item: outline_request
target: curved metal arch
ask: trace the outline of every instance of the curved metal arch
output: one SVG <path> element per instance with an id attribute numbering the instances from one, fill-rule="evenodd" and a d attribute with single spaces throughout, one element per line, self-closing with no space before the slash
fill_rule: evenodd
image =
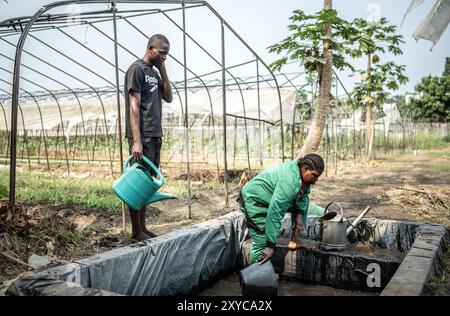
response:
<path id="1" fill-rule="evenodd" d="M 19 104 L 19 108 L 21 115 L 23 128 L 24 132 L 24 136 L 25 146 L 27 150 L 27 157 L 29 168 L 31 168 L 31 164 L 29 154 L 28 140 L 27 139 L 26 132 L 25 128 L 24 119 L 22 108 Z M 0 79 L 2 81 L 7 83 L 11 85 L 11 83 L 9 83 L 6 81 L 2 79 Z M 6 90 L 0 89 L 3 91 L 11 95 L 12 94 L 8 93 Z M 4 69 L 0 67 L 0 69 L 4 70 Z M 23 160 L 23 155 L 22 158 Z"/>
<path id="2" fill-rule="evenodd" d="M 26 39 L 34 22 L 47 11 L 56 7 L 67 5 L 73 3 L 82 4 L 91 3 L 105 3 L 104 1 L 98 0 L 71 0 L 67 1 L 57 2 L 44 6 L 31 17 L 23 30 L 18 42 L 16 49 L 14 69 L 13 82 L 12 104 L 11 127 L 12 133 L 11 138 L 10 191 L 10 205 L 13 209 L 15 206 L 15 174 L 16 162 L 15 158 L 16 151 L 17 129 L 17 118 L 18 96 L 20 76 L 20 64 L 23 47 Z M 173 4 L 182 4 L 184 6 L 187 1 L 181 0 L 158 1 L 146 0 L 116 0 L 115 3 L 150 3 Z M 189 3 L 201 4 L 206 6 L 228 27 L 247 48 L 257 56 L 254 52 L 242 39 L 217 13 L 209 4 L 203 1 L 189 1 Z M 278 92 L 281 118 L 281 126 L 283 125 L 282 118 L 281 97 L 278 84 L 276 83 Z M 282 142 L 281 143 L 283 159 L 284 161 L 284 142 L 283 127 L 281 131 Z M 262 64 L 267 68 L 274 78 L 275 82 L 276 82 L 276 78 L 264 62 L 261 60 Z"/>
<path id="3" fill-rule="evenodd" d="M 214 115 L 212 103 L 212 100 L 208 86 L 206 84 L 200 76 L 199 76 L 190 69 L 180 61 L 172 55 L 169 54 L 172 59 L 187 70 L 193 75 L 197 78 L 196 79 L 200 81 L 206 90 L 210 104 L 210 108 L 211 114 L 213 121 L 214 139 L 216 147 L 216 163 L 218 174 L 219 174 L 218 160 L 217 145 L 214 122 Z M 125 18 L 121 18 L 124 20 L 129 24 L 142 35 L 147 38 L 148 38 L 148 36 Z M 171 85 L 174 86 L 176 85 Z"/>
<path id="4" fill-rule="evenodd" d="M 118 47 L 120 47 L 125 51 L 131 55 L 136 58 L 139 58 L 139 56 L 138 56 L 122 45 L 117 41 L 114 42 L 116 42 Z M 112 41 L 114 41 L 114 39 L 113 39 L 102 31 L 96 27 L 91 23 L 87 23 L 90 25 L 101 34 L 105 37 Z M 177 94 L 180 101 L 180 104 L 182 112 L 183 112 L 182 104 L 180 94 L 178 90 L 171 82 L 171 86 L 174 88 L 175 88 Z M 120 69 L 118 70 L 122 71 L 124 74 L 124 71 Z M 120 93 L 123 95 L 123 92 Z"/>
<path id="5" fill-rule="evenodd" d="M 277 89 L 279 101 L 280 111 L 281 136 L 282 140 L 281 142 L 282 160 L 284 163 L 284 136 L 283 125 L 282 106 L 280 89 L 277 81 L 276 77 L 270 69 L 266 64 L 252 48 L 242 39 L 239 35 L 211 6 L 206 2 L 205 1 L 205 5 L 215 14 L 217 18 L 221 20 L 221 21 L 247 48 L 263 65 L 269 72 L 272 76 L 275 82 Z"/>
<path id="6" fill-rule="evenodd" d="M 6 157 L 8 156 L 9 152 L 9 144 L 10 140 L 8 126 L 6 114 L 2 101 L 0 101 L 0 107 L 2 108 L 3 116 L 4 114 L 5 125 L 7 133 L 7 146 Z M 8 160 L 5 160 L 5 165 L 7 161 Z"/>
<path id="7" fill-rule="evenodd" d="M 231 76 L 236 83 L 240 92 L 241 96 L 242 103 L 244 111 L 244 118 L 246 134 L 247 160 L 248 158 L 248 168 L 251 169 L 250 167 L 249 148 L 248 140 L 247 123 L 244 97 L 239 83 L 235 76 L 227 69 L 225 71 Z M 186 32 L 177 25 L 168 15 L 161 11 L 162 14 L 181 30 L 182 30 L 187 37 L 203 51 L 214 61 L 220 66 L 222 66 L 220 62 L 217 60 L 196 41 Z M 201 80 L 203 82 L 204 81 L 197 76 L 197 79 Z M 210 98 L 208 88 L 207 87 L 208 95 Z M 212 108 L 212 102 L 211 104 L 211 110 Z M 214 121 L 213 123 L 213 129 L 214 127 Z M 211 98 L 210 101 L 211 103 Z"/>
<path id="8" fill-rule="evenodd" d="M 56 49 L 52 47 L 48 44 L 37 38 L 32 35 L 29 36 L 31 37 L 45 45 L 51 49 L 57 52 L 63 56 L 64 57 L 68 59 L 85 69 L 94 74 L 98 77 L 104 80 L 113 86 L 114 86 L 114 84 L 110 82 L 110 81 L 99 75 L 90 69 L 74 60 L 74 59 L 70 57 Z M 103 102 L 100 96 L 96 90 L 97 89 L 95 89 L 91 87 L 96 94 L 97 94 L 101 104 L 104 118 L 105 133 L 106 133 L 108 145 L 108 150 L 110 163 L 111 173 L 113 176 L 113 166 L 111 153 L 111 149 L 109 145 L 110 144 L 110 140 L 107 125 L 106 114 Z"/>
<path id="9" fill-rule="evenodd" d="M 85 139 L 85 148 L 87 155 L 88 163 L 90 166 L 89 154 L 88 156 L 87 147 L 87 143 L 85 127 L 84 121 L 84 117 L 82 108 L 81 103 L 79 99 L 77 94 L 68 86 L 61 82 L 30 67 L 24 64 L 22 64 L 22 66 L 46 78 L 50 80 L 59 84 L 67 89 L 74 95 L 79 107 L 80 113 L 81 114 L 83 131 Z M 2 56 L 13 61 L 14 60 L 9 57 L 4 55 L 5 54 L 0 53 L 0 56 Z M 40 111 L 41 120 L 42 122 L 42 115 L 40 109 L 38 105 L 39 113 Z M 33 99 L 35 99 L 33 95 L 31 93 L 27 92 Z M 46 150 L 47 152 L 47 147 Z M 48 161 L 48 156 L 47 159 Z"/>
<path id="10" fill-rule="evenodd" d="M 93 25 L 92 23 L 87 23 L 105 37 L 113 41 L 114 41 L 113 39 L 98 28 Z M 125 51 L 131 55 L 136 58 L 139 58 L 139 56 L 138 56 L 128 49 L 122 45 L 118 42 L 117 43 L 118 47 L 120 47 Z M 180 101 L 180 105 L 182 104 L 180 95 L 178 90 L 175 85 L 171 82 L 171 86 L 175 89 Z M 181 105 L 181 110 L 183 113 L 183 109 Z M 121 18 L 124 20 L 125 20 L 125 18 Z M 122 94 L 123 96 L 123 93 Z"/>
<path id="11" fill-rule="evenodd" d="M 297 106 L 295 103 L 293 111 L 292 126 L 291 148 L 291 159 L 294 160 L 294 152 L 295 134 L 295 118 L 297 110 Z M 307 85 L 309 84 L 307 83 L 298 88 L 296 88 L 297 94 L 297 96 L 300 90 L 301 89 Z M 293 87 L 295 88 L 295 86 L 288 78 L 288 80 Z M 305 112 L 302 114 L 303 115 Z"/>
<path id="12" fill-rule="evenodd" d="M 44 145 L 46 156 L 46 158 L 48 170 L 50 170 L 50 167 L 48 155 L 48 145 L 44 127 L 43 123 L 43 119 L 41 109 L 39 104 L 34 96 L 29 92 L 21 88 L 24 91 L 32 97 L 36 104 L 39 112 L 40 118 L 44 141 Z"/>
<path id="13" fill-rule="evenodd" d="M 40 115 L 41 127 L 43 131 L 44 145 L 46 154 L 46 158 L 48 170 L 50 170 L 50 166 L 48 156 L 48 146 L 46 136 L 44 131 L 43 120 L 41 109 L 39 103 L 33 95 L 28 91 L 22 88 L 19 88 L 23 91 L 29 95 L 34 101 L 35 102 L 38 109 L 39 115 Z"/>
<path id="14" fill-rule="evenodd" d="M 62 113 L 58 98 L 54 95 L 52 91 L 46 88 L 41 85 L 36 83 L 31 80 L 28 79 L 21 76 L 18 77 L 48 92 L 53 98 L 56 102 L 59 112 L 62 131 L 64 142 L 64 147 L 65 151 L 66 161 L 67 172 L 69 173 L 70 171 L 68 159 L 67 146 L 67 141 L 65 136 L 63 119 L 62 118 Z M 7 72 L 11 73 L 11 72 L 5 69 L 3 69 Z M 13 92 L 14 90 L 14 82 L 13 84 Z M 12 97 L 14 101 L 14 93 Z M 14 106 L 12 106 L 12 110 L 14 110 Z"/>
<path id="15" fill-rule="evenodd" d="M 52 50 L 58 53 L 64 57 L 68 59 L 79 66 L 86 70 L 92 74 L 108 83 L 109 85 L 114 86 L 114 83 L 113 83 L 104 77 L 100 75 L 91 69 L 78 62 L 66 54 L 55 48 L 45 42 L 34 36 L 30 34 L 29 36 L 37 41 L 41 43 Z"/>
<path id="16" fill-rule="evenodd" d="M 82 80 L 53 65 L 49 63 L 37 56 L 25 50 L 23 51 L 25 52 L 31 56 L 61 72 L 70 77 L 80 82 L 88 87 L 96 94 L 98 99 L 99 99 L 104 115 L 104 120 L 106 121 L 105 111 L 104 106 L 103 100 L 102 100 L 100 95 L 96 89 Z M 92 71 L 81 64 L 77 62 L 70 57 L 56 49 L 50 46 L 44 42 L 36 38 L 39 41 L 64 57 L 68 59 L 86 69 L 91 72 L 93 72 Z M 110 162 L 111 172 L 113 175 L 113 168 L 111 159 L 111 155 L 110 158 Z M 0 39 L 11 45 L 14 45 L 9 42 L 1 38 Z M 108 82 L 110 82 L 108 80 L 98 75 L 96 76 L 98 76 Z M 106 124 L 105 126 L 105 130 L 107 130 Z M 110 148 L 109 151 L 110 153 Z"/>

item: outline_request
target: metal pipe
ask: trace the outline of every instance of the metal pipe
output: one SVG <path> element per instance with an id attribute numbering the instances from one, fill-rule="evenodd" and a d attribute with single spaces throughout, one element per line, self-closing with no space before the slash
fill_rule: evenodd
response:
<path id="1" fill-rule="evenodd" d="M 291 145 L 291 160 L 294 160 L 294 152 L 295 134 L 295 120 L 296 108 L 297 108 L 295 103 L 294 106 L 293 113 L 292 124 L 292 128 Z"/>
<path id="2" fill-rule="evenodd" d="M 190 142 L 188 123 L 188 107 L 187 84 L 187 57 L 186 40 L 185 9 L 185 5 L 183 2 L 182 6 L 183 8 L 182 13 L 183 35 L 183 46 L 184 80 L 185 84 L 184 88 L 185 100 L 185 138 L 186 160 L 186 169 L 188 184 L 188 218 L 190 219 L 192 218 L 191 209 L 191 189 L 190 168 L 190 164 L 189 157 L 190 159 L 189 140 Z"/>
<path id="3" fill-rule="evenodd" d="M 64 143 L 64 148 L 65 152 L 66 160 L 67 173 L 70 173 L 68 158 L 67 147 L 67 142 L 64 130 L 64 125 L 62 115 L 61 107 L 58 98 L 48 89 L 41 85 L 36 83 L 33 81 L 21 76 L 19 76 L 19 78 L 31 83 L 32 84 L 48 92 L 56 102 L 59 112 L 60 120 L 62 131 Z M 6 72 L 13 74 L 13 73 L 8 70 L 1 67 L 0 68 Z M 16 135 L 17 133 L 17 125 L 16 127 Z M 14 94 L 12 97 L 14 101 Z M 14 83 L 13 85 L 13 91 L 14 89 Z M 19 108 L 21 112 L 20 105 L 19 107 Z M 26 134 L 24 130 L 24 135 Z"/>
<path id="4" fill-rule="evenodd" d="M 188 71 L 193 75 L 204 85 L 199 87 L 201 88 L 205 88 L 207 93 L 210 104 L 210 108 L 211 114 L 213 118 L 214 138 L 216 144 L 215 130 L 214 123 L 214 115 L 212 103 L 212 100 L 210 92 L 204 81 L 190 69 L 187 67 L 186 63 L 181 62 L 173 56 L 169 54 L 170 57 L 176 62 Z M 125 21 L 142 35 L 147 38 L 149 37 L 144 33 L 132 23 L 126 19 L 124 18 L 122 19 Z M 217 144 L 216 147 L 216 162 L 217 170 L 219 170 L 218 165 L 218 161 Z M 183 81 L 183 89 L 188 89 L 187 84 L 188 79 L 185 80 L 187 81 Z M 184 32 L 182 33 L 187 35 L 184 29 L 182 28 L 180 29 Z M 176 88 L 176 84 L 170 84 L 178 91 Z M 180 106 L 182 102 L 180 100 Z M 175 22 L 172 23 L 174 23 L 179 27 Z M 184 94 L 187 95 L 187 93 Z"/>
<path id="5" fill-rule="evenodd" d="M 234 75 L 224 67 L 222 67 L 233 79 L 236 83 L 240 92 L 244 113 L 244 120 L 246 135 L 246 147 L 247 153 L 248 169 L 250 169 L 249 145 L 248 138 L 248 134 L 246 117 L 245 102 L 242 90 L 238 81 Z M 222 66 L 220 62 L 201 45 L 194 39 L 190 35 L 186 33 L 185 29 L 183 27 L 183 34 L 186 36 L 204 52 L 215 62 L 220 66 Z M 180 29 L 181 29 L 176 22 L 171 19 L 168 15 L 163 12 L 161 13 L 166 16 L 172 23 Z"/>
<path id="6" fill-rule="evenodd" d="M 117 10 L 115 2 L 112 3 L 113 16 L 113 20 L 114 42 L 115 64 L 116 86 L 117 107 L 118 121 L 119 142 L 120 156 L 120 168 L 121 174 L 123 171 L 123 147 L 122 140 L 121 117 L 121 113 L 120 94 L 119 77 L 118 58 L 117 33 L 116 12 Z"/>
<path id="7" fill-rule="evenodd" d="M 261 119 L 260 94 L 260 90 L 259 71 L 259 63 L 258 59 L 256 59 L 256 63 L 257 81 L 257 99 L 258 115 L 258 119 L 259 135 L 258 140 L 259 144 L 260 158 L 260 168 L 264 167 L 263 166 L 263 155 L 262 138 Z"/>
<path id="8" fill-rule="evenodd" d="M 19 110 L 21 114 L 23 131 L 24 133 L 24 142 L 25 146 L 27 149 L 27 157 L 29 168 L 30 170 L 31 168 L 30 158 L 28 142 L 26 132 L 23 112 L 21 107 L 19 103 Z M 34 97 L 27 91 L 22 88 L 19 88 L 22 90 L 31 95 L 38 108 L 38 109 L 40 113 L 40 108 L 38 103 Z M 10 85 L 13 85 L 5 80 L 1 79 L 0 79 L 0 81 L 4 82 Z M 10 95 L 12 95 L 10 93 L 5 90 L 1 89 L 0 89 Z M 23 158 L 23 147 L 22 149 L 22 160 Z M 5 69 L 0 67 L 0 69 L 7 71 Z M 41 119 L 41 124 L 42 122 L 42 117 Z"/>
<path id="9" fill-rule="evenodd" d="M 18 101 L 21 59 L 23 47 L 26 39 L 34 23 L 46 12 L 51 9 L 73 3 L 81 4 L 92 3 L 106 3 L 102 0 L 70 0 L 57 2 L 44 6 L 33 15 L 28 21 L 24 29 L 23 29 L 16 48 L 13 80 L 12 103 L 11 126 L 11 143 L 10 176 L 10 191 L 9 202 L 10 206 L 14 211 L 15 205 L 15 181 L 16 157 L 17 125 L 17 113 Z M 222 32 L 223 34 L 223 26 L 226 25 L 250 51 L 254 52 L 242 39 L 206 2 L 202 1 L 189 1 L 190 4 L 202 4 L 206 6 L 221 20 Z M 150 0 L 117 0 L 118 3 L 151 3 L 174 4 L 182 4 L 184 10 L 185 1 L 183 0 L 154 1 Z M 284 146 L 283 127 L 282 129 L 282 143 L 283 161 L 284 159 Z M 277 86 L 279 96 L 280 106 L 281 108 L 281 97 Z M 222 74 L 224 79 L 224 70 L 222 64 Z M 224 43 L 222 43 L 222 50 L 224 50 Z M 224 121 L 226 124 L 226 116 L 224 116 Z M 223 62 L 225 56 L 223 51 Z M 225 85 L 225 81 L 223 80 L 223 85 Z M 222 91 L 225 95 L 225 90 Z M 227 193 L 227 200 L 228 198 L 228 191 Z M 266 67 L 270 70 L 263 62 Z"/>
<path id="10" fill-rule="evenodd" d="M 24 145 L 27 149 L 27 152 L 28 168 L 32 169 L 31 168 L 30 158 L 30 154 L 28 146 L 27 134 L 25 128 L 25 123 L 23 114 L 22 109 L 22 108 L 19 104 L 19 107 L 20 115 L 22 119 L 23 137 L 24 142 L 22 144 L 22 161 L 23 159 L 23 154 L 24 150 L 23 147 Z M 0 81 L 4 82 L 10 85 L 13 85 L 5 80 L 1 79 L 0 79 Z M 8 91 L 1 89 L 0 90 L 1 90 L 11 95 Z M 7 71 L 6 70 L 6 69 L 0 67 L 0 69 Z"/>
<path id="11" fill-rule="evenodd" d="M 46 75 L 39 71 L 35 70 L 35 69 L 24 64 L 22 64 L 22 66 L 46 78 L 50 80 L 59 84 L 69 90 L 74 96 L 77 101 L 79 108 L 82 120 L 82 126 L 85 139 L 85 149 L 87 153 L 87 142 L 87 141 L 84 122 L 84 117 L 82 108 L 81 103 L 77 95 L 70 87 L 59 81 L 50 76 Z M 1 56 L 10 60 L 12 61 L 14 60 L 5 55 L 0 53 L 0 57 Z M 42 116 L 41 111 L 38 104 L 38 108 L 41 116 L 41 123 L 42 121 Z M 33 95 L 30 93 L 24 90 L 27 93 L 31 96 L 31 98 L 35 99 Z M 90 165 L 89 155 L 87 154 L 88 164 Z M 52 96 L 56 96 L 53 93 Z M 44 139 L 45 141 L 45 136 Z"/>
<path id="12" fill-rule="evenodd" d="M 353 222 L 349 227 L 348 227 L 346 232 L 347 236 L 353 231 L 354 227 L 360 223 L 363 218 L 371 208 L 372 207 L 368 206 Z"/>
<path id="13" fill-rule="evenodd" d="M 114 83 L 113 83 L 107 79 L 100 75 L 98 73 L 78 62 L 74 59 L 65 54 L 58 50 L 53 47 L 45 42 L 30 34 L 29 36 L 34 39 L 46 46 L 52 50 L 58 53 L 64 57 L 70 60 L 79 66 L 96 76 L 105 81 L 112 86 L 114 86 Z"/>
<path id="14" fill-rule="evenodd" d="M 3 104 L 0 100 L 0 106 L 2 109 L 5 122 L 6 131 L 7 139 L 6 156 L 7 157 L 9 153 L 9 138 L 10 140 L 9 133 L 7 119 Z M 5 165 L 6 163 L 6 158 L 5 160 Z"/>
<path id="15" fill-rule="evenodd" d="M 54 14 L 39 18 L 33 25 L 39 27 L 33 27 L 32 31 L 38 31 L 76 26 L 82 23 L 86 23 L 89 19 L 98 19 L 90 23 L 98 23 L 107 22 L 112 20 L 110 16 L 106 15 L 98 17 L 92 15 L 106 14 L 111 12 L 111 10 L 100 10 L 98 11 L 81 12 L 76 15 L 77 16 L 83 17 L 83 20 L 71 23 L 67 23 L 66 18 L 74 16 L 69 14 Z M 117 11 L 117 13 L 124 14 L 130 14 L 126 17 L 140 17 L 165 12 L 177 11 L 183 8 L 172 8 L 163 10 L 159 9 L 149 9 L 125 10 Z M 23 16 L 21 17 L 16 17 L 4 20 L 0 22 L 0 27 L 14 27 L 18 25 L 21 26 L 29 22 L 27 21 L 33 17 L 31 16 Z M 0 33 L 9 34 L 5 36 L 17 35 L 19 31 L 14 29 L 15 30 L 6 30 Z M 186 6 L 187 9 L 195 8 L 205 6 L 201 3 L 199 4 Z M 114 2 L 132 2 L 130 1 L 116 1 Z M 51 16 L 52 20 L 47 19 Z M 71 1 L 73 3 L 79 1 Z M 131 14 L 129 13 L 138 13 L 136 14 Z M 163 3 L 160 0 L 159 3 Z M 181 4 L 181 1 L 177 2 Z"/>
<path id="16" fill-rule="evenodd" d="M 95 93 L 98 98 L 104 112 L 104 105 L 99 93 L 96 89 L 84 81 L 55 66 L 51 64 L 39 57 L 25 50 L 22 50 L 27 54 L 37 59 L 47 65 L 82 83 L 91 89 Z M 57 50 L 48 44 L 30 35 L 30 36 L 48 47 L 52 50 L 60 54 L 64 57 L 70 60 L 78 65 L 95 74 L 102 79 L 110 83 L 108 80 L 100 76 L 88 68 L 77 62 L 70 57 Z M 81 105 L 77 97 L 76 93 L 73 93 L 76 97 L 80 107 L 81 115 L 84 116 L 81 109 Z M 9 42 L 2 38 L 0 39 L 14 47 L 14 45 Z M 56 94 L 52 93 L 48 93 L 48 95 L 54 98 Z M 111 172 L 113 175 L 112 165 L 111 161 Z M 87 142 L 85 145 L 87 152 Z M 51 90 L 45 89 L 49 92 Z M 89 158 L 88 159 L 88 163 L 90 163 Z M 66 86 L 59 82 L 58 83 Z M 54 79 L 51 80 L 55 81 Z M 71 90 L 73 89 L 68 89 Z"/>
<path id="17" fill-rule="evenodd" d="M 112 3 L 113 19 L 114 45 L 115 63 L 116 88 L 117 108 L 117 112 L 118 118 L 117 123 L 118 127 L 119 139 L 119 145 L 120 167 L 120 172 L 122 175 L 123 169 L 123 147 L 122 140 L 121 117 L 120 93 L 119 78 L 118 55 L 117 29 L 116 14 L 117 9 L 115 1 Z M 125 208 L 123 200 L 121 204 L 122 216 L 122 228 L 124 232 L 126 229 L 126 223 Z"/>
<path id="18" fill-rule="evenodd" d="M 225 42 L 224 25 L 222 20 L 221 22 L 221 42 L 222 64 L 222 90 L 223 112 L 223 125 L 224 157 L 224 173 L 225 195 L 225 205 L 227 208 L 229 204 L 228 187 L 228 177 L 227 156 L 227 141 L 226 136 L 227 138 L 226 126 L 227 128 L 226 119 L 226 98 L 225 75 Z"/>

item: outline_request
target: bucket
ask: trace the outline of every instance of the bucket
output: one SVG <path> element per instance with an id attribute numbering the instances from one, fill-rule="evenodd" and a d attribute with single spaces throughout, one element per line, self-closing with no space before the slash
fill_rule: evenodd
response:
<path id="1" fill-rule="evenodd" d="M 125 161 L 122 175 L 113 186 L 114 192 L 132 209 L 138 210 L 150 203 L 150 202 L 157 191 L 164 184 L 164 178 L 159 170 L 149 159 L 144 156 L 142 157 L 143 161 L 149 165 L 156 173 L 159 177 L 159 180 L 152 176 L 151 174 L 144 166 L 137 162 L 130 166 L 129 165 L 133 157 L 131 156 Z"/>
<path id="2" fill-rule="evenodd" d="M 239 272 L 240 283 L 241 287 L 241 292 L 243 296 L 276 296 L 278 291 L 278 279 L 276 274 L 275 274 L 273 266 L 270 260 L 261 265 L 257 262 L 247 267 Z"/>

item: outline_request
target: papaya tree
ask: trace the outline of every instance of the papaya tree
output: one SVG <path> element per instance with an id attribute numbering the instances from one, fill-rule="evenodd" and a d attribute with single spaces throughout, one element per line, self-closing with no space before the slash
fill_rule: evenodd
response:
<path id="1" fill-rule="evenodd" d="M 375 119 L 372 119 L 374 108 L 377 114 L 382 110 L 382 104 L 390 97 L 390 93 L 397 90 L 401 84 L 405 84 L 409 79 L 405 76 L 405 65 L 397 65 L 393 62 L 389 62 L 384 64 L 378 64 L 370 68 L 370 78 L 368 75 L 368 71 L 362 71 L 361 76 L 362 80 L 354 86 L 353 95 L 354 101 L 363 106 L 365 114 L 366 126 L 370 125 L 372 133 Z M 374 137 L 371 137 L 366 144 L 366 149 L 373 148 Z M 367 121 L 367 111 L 371 111 L 370 117 L 372 120 L 369 125 Z M 372 155 L 373 151 L 372 150 L 368 153 Z"/>
<path id="2" fill-rule="evenodd" d="M 315 77 L 319 84 L 318 96 L 314 106 L 314 113 L 309 132 L 300 152 L 300 157 L 318 149 L 325 125 L 329 107 L 332 82 L 332 72 L 334 67 L 340 70 L 346 68 L 354 69 L 346 60 L 345 55 L 349 53 L 346 49 L 350 36 L 357 36 L 356 31 L 350 23 L 338 17 L 337 11 L 332 8 L 332 0 L 324 0 L 324 9 L 312 15 L 307 15 L 304 11 L 295 10 L 290 18 L 291 23 L 288 27 L 291 34 L 276 44 L 269 47 L 269 52 L 279 54 L 284 53 L 284 56 L 274 62 L 270 66 L 273 71 L 279 70 L 287 63 L 291 61 L 298 61 L 308 75 Z"/>
<path id="3" fill-rule="evenodd" d="M 381 60 L 379 54 L 389 52 L 398 55 L 403 54 L 400 45 L 404 43 L 402 35 L 397 34 L 395 25 L 390 25 L 387 19 L 383 17 L 378 22 L 369 22 L 360 18 L 352 20 L 352 24 L 358 31 L 356 36 L 355 34 L 354 42 L 358 42 L 359 46 L 352 51 L 354 57 L 367 57 L 367 66 L 365 76 L 366 83 L 363 84 L 365 88 L 366 98 L 365 108 L 366 138 L 365 142 L 366 146 L 365 154 L 367 160 L 373 159 L 374 130 L 373 109 L 374 105 L 374 100 L 378 100 L 381 95 L 380 90 L 375 98 L 372 97 L 373 88 L 376 84 L 377 79 L 372 80 L 372 65 L 377 63 Z M 397 66 L 393 63 L 389 63 L 384 66 L 389 74 L 392 70 L 395 73 L 404 70 L 404 66 Z M 394 82 L 391 82 L 390 86 L 394 86 Z M 380 66 L 379 71 L 383 72 Z M 356 90 L 360 89 L 356 86 Z"/>

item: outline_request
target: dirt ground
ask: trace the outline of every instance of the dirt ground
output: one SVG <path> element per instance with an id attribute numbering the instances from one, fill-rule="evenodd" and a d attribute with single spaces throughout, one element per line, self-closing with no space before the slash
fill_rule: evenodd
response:
<path id="1" fill-rule="evenodd" d="M 347 216 L 357 216 L 367 205 L 372 207 L 367 216 L 386 219 L 426 221 L 450 225 L 450 146 L 443 149 L 422 152 L 418 155 L 407 154 L 355 165 L 351 162 L 338 166 L 337 176 L 332 168 L 327 171 L 312 190 L 311 201 L 324 207 L 330 201 L 340 202 Z M 6 227 L 0 228 L 0 283 L 15 278 L 19 273 L 32 269 L 26 265 L 31 254 L 47 255 L 53 258 L 55 265 L 96 254 L 131 243 L 130 236 L 130 220 L 126 213 L 126 231 L 122 231 L 122 218 L 121 214 L 77 208 L 72 205 L 29 203 L 20 204 L 23 215 L 17 222 L 16 228 Z M 159 235 L 222 215 L 237 207 L 235 200 L 237 196 L 239 179 L 235 179 L 229 186 L 229 206 L 225 206 L 224 190 L 222 185 L 210 185 L 205 180 L 192 181 L 193 195 L 191 206 L 191 219 L 188 215 L 188 202 L 185 198 L 158 202 L 147 208 L 147 218 L 148 228 Z M 437 282 L 437 289 L 427 289 L 427 295 L 450 295 L 448 273 L 442 282 Z M 450 260 L 447 254 L 447 268 Z"/>

